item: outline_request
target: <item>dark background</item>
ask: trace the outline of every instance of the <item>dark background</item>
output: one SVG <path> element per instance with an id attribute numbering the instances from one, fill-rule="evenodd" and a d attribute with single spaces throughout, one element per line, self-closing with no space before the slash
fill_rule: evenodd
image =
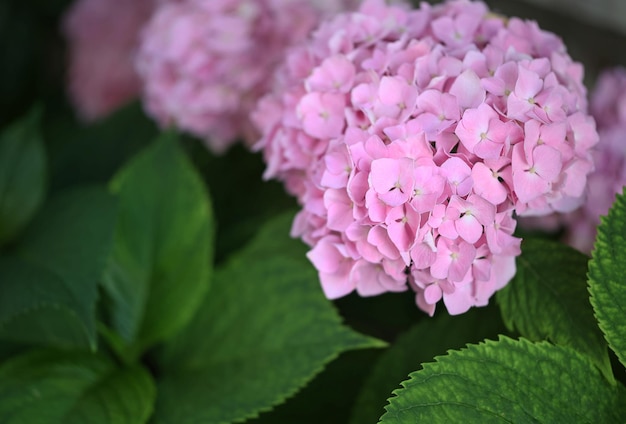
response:
<path id="1" fill-rule="evenodd" d="M 0 127 L 23 113 L 37 100 L 44 99 L 48 102 L 53 101 L 55 108 L 62 108 L 65 49 L 65 45 L 59 30 L 59 22 L 65 9 L 71 4 L 71 0 L 0 0 Z M 597 13 L 593 14 L 577 6 L 575 1 L 566 3 L 557 0 L 543 1 L 544 6 L 537 6 L 538 0 L 489 0 L 485 1 L 494 12 L 536 20 L 542 28 L 554 32 L 562 37 L 572 57 L 586 65 L 586 86 L 591 87 L 601 68 L 626 63 L 626 15 L 619 15 L 620 11 L 610 9 L 616 7 L 612 0 L 590 1 L 588 8 L 597 9 Z M 622 26 L 617 20 L 602 22 L 603 16 L 616 16 L 624 16 Z"/>

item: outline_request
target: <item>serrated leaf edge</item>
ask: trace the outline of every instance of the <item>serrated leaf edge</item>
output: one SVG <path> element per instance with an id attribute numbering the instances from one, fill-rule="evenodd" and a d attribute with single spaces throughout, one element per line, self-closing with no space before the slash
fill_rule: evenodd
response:
<path id="1" fill-rule="evenodd" d="M 591 269 L 600 267 L 596 256 L 598 248 L 601 247 L 605 250 L 610 251 L 610 245 L 606 239 L 609 236 L 604 232 L 604 227 L 608 226 L 607 222 L 613 210 L 615 204 L 620 203 L 625 211 L 626 209 L 626 186 L 620 195 L 618 194 L 613 205 L 606 215 L 600 216 L 600 224 L 597 228 L 597 233 L 588 267 L 587 278 L 588 282 L 587 286 L 587 290 L 590 296 L 590 300 L 598 326 L 601 330 L 605 340 L 610 348 L 616 355 L 623 366 L 626 367 L 626 352 L 617 352 L 613 344 L 607 335 L 607 325 L 604 321 L 598 314 L 598 306 L 596 296 L 594 293 L 594 285 L 601 285 L 590 275 L 595 271 Z M 626 316 L 626 310 L 620 304 L 615 305 L 623 312 L 622 316 Z"/>

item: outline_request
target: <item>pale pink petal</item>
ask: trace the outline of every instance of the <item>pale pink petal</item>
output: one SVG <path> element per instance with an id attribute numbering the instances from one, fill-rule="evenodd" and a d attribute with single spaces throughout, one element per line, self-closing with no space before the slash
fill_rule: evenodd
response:
<path id="1" fill-rule="evenodd" d="M 443 295 L 444 303 L 450 315 L 458 315 L 467 312 L 474 304 L 474 299 L 472 295 L 472 284 L 467 283 L 456 287 L 453 293 Z"/>
<path id="2" fill-rule="evenodd" d="M 319 271 L 330 274 L 337 272 L 346 258 L 346 257 L 342 255 L 337 247 L 337 240 L 333 240 L 329 238 L 324 238 L 317 243 L 307 254 L 308 258 Z"/>
<path id="3" fill-rule="evenodd" d="M 477 242 L 481 236 L 483 232 L 483 227 L 474 216 L 467 214 L 455 221 L 455 227 L 460 237 L 469 243 L 473 244 Z"/>
<path id="4" fill-rule="evenodd" d="M 305 81 L 305 85 L 309 91 L 331 91 L 348 92 L 352 85 L 355 75 L 355 68 L 352 62 L 343 55 L 334 55 L 324 60 L 320 66 L 314 69 L 310 77 Z"/>
<path id="5" fill-rule="evenodd" d="M 395 246 L 391 241 L 388 236 L 387 231 L 383 227 L 379 226 L 375 226 L 370 229 L 367 237 L 367 241 L 377 248 L 382 255 L 387 258 L 392 259 L 396 259 L 400 258 L 400 254 Z"/>
<path id="6" fill-rule="evenodd" d="M 560 153 L 555 149 L 547 145 L 538 145 L 533 151 L 533 159 L 534 163 L 532 169 L 544 179 L 551 182 L 557 179 L 562 169 L 562 162 Z"/>
<path id="7" fill-rule="evenodd" d="M 462 109 L 475 108 L 484 102 L 486 93 L 481 84 L 480 79 L 473 70 L 468 69 L 456 78 L 450 89 L 450 93 L 456 97 L 458 104 Z"/>
<path id="8" fill-rule="evenodd" d="M 441 289 L 438 284 L 435 283 L 428 286 L 424 291 L 424 300 L 429 304 L 434 304 L 443 298 L 443 293 Z"/>
<path id="9" fill-rule="evenodd" d="M 308 134 L 313 137 L 324 139 L 329 139 L 339 136 L 344 127 L 345 121 L 344 116 L 345 100 L 344 95 L 331 93 L 320 93 L 315 92 L 309 93 L 302 97 L 297 107 L 298 114 L 302 120 L 303 130 Z"/>
<path id="10" fill-rule="evenodd" d="M 371 171 L 369 179 L 371 185 L 378 194 L 380 199 L 388 205 L 392 207 L 398 206 L 408 201 L 413 189 L 413 161 L 407 158 L 395 159 L 382 158 L 374 160 L 371 165 Z"/>
<path id="11" fill-rule="evenodd" d="M 500 181 L 498 173 L 489 168 L 483 162 L 477 162 L 472 169 L 473 188 L 475 193 L 482 197 L 493 204 L 497 205 L 505 201 L 508 195 L 508 191 Z"/>
<path id="12" fill-rule="evenodd" d="M 449 281 L 458 282 L 463 280 L 468 272 L 475 258 L 476 251 L 475 247 L 471 244 L 459 241 L 457 246 L 454 246 L 455 251 L 452 255 L 449 273 Z"/>

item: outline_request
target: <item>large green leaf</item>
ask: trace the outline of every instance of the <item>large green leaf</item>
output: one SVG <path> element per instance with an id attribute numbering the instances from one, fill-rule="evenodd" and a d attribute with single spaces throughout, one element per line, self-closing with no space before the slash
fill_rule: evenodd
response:
<path id="1" fill-rule="evenodd" d="M 39 111 L 35 110 L 21 120 L 15 123 L 0 133 L 0 246 L 13 238 L 21 231 L 34 215 L 44 198 L 46 181 L 46 158 L 39 130 Z"/>
<path id="2" fill-rule="evenodd" d="M 199 306 L 208 287 L 212 265 L 213 243 L 213 222 L 210 201 L 205 187 L 195 171 L 179 148 L 173 134 L 166 134 L 117 173 L 111 185 L 112 190 L 119 195 L 119 211 L 113 253 L 103 286 L 111 300 L 110 308 L 112 326 L 132 347 L 133 354 L 138 354 L 146 348 L 173 335 L 187 323 Z"/>
<path id="3" fill-rule="evenodd" d="M 258 418 L 246 420 L 245 424 L 320 424 L 345 424 L 349 422 L 351 408 L 368 373 L 375 361 L 383 353 L 382 349 L 373 348 L 369 349 L 352 350 L 342 353 L 338 358 L 326 365 L 325 369 L 293 397 L 270 411 L 261 414 Z M 375 418 L 369 422 L 375 422 L 380 415 L 380 412 Z M 383 402 L 389 391 L 383 394 Z"/>
<path id="4" fill-rule="evenodd" d="M 0 260 L 0 328 L 0 339 L 5 341 L 66 347 L 78 346 L 83 347 L 95 346 L 94 316 L 84 313 L 84 307 L 73 295 L 72 290 L 59 276 L 48 270 L 17 257 L 5 257 Z"/>
<path id="5" fill-rule="evenodd" d="M 613 377 L 607 347 L 595 321 L 587 290 L 586 277 L 588 257 L 569 247 L 555 242 L 528 239 L 522 243 L 522 254 L 517 260 L 517 273 L 514 279 L 503 289 L 497 293 L 497 301 L 500 306 L 505 324 L 511 329 L 515 329 L 523 336 L 534 341 L 538 341 L 547 339 L 561 345 L 570 346 L 589 356 L 610 381 Z"/>
<path id="6" fill-rule="evenodd" d="M 52 271 L 76 288 L 78 300 L 83 303 L 91 303 L 84 296 L 93 296 L 111 250 L 117 214 L 117 200 L 102 186 L 95 185 L 75 188 L 60 193 L 47 203 L 26 231 L 19 246 L 18 250 L 23 257 Z"/>
<path id="7" fill-rule="evenodd" d="M 459 349 L 469 343 L 476 343 L 489 337 L 496 338 L 498 334 L 505 330 L 496 307 L 492 305 L 485 308 L 474 308 L 461 316 L 439 315 L 432 319 L 422 321 L 400 336 L 394 343 L 381 357 L 374 367 L 363 385 L 359 396 L 353 408 L 351 423 L 358 424 L 376 422 L 383 412 L 386 404 L 386 398 L 410 372 L 421 368 L 422 363 L 432 361 L 435 356 L 444 354 L 450 349 Z"/>
<path id="8" fill-rule="evenodd" d="M 589 290 L 591 294 L 591 300 L 599 326 L 602 330 L 609 345 L 616 354 L 622 364 L 626 367 L 626 197 L 622 194 L 617 196 L 616 201 L 610 210 L 607 217 L 602 217 L 593 253 L 589 266 Z"/>
<path id="9" fill-rule="evenodd" d="M 212 289 L 192 323 L 168 345 L 162 359 L 163 378 L 160 382 L 155 419 L 156 423 L 222 423 L 243 420 L 282 402 L 305 384 L 340 352 L 351 349 L 381 346 L 383 343 L 352 331 L 342 325 L 330 302 L 323 297 L 315 270 L 306 258 L 304 245 L 288 237 L 292 215 L 284 215 L 267 224 L 249 246 L 234 256 L 216 274 Z"/>
<path id="10" fill-rule="evenodd" d="M 121 369 L 116 368 L 113 362 L 101 355 L 78 352 L 54 351 L 35 351 L 11 359 L 0 366 L 0 422 L 7 424 L 80 424 L 84 423 L 97 424 L 141 424 L 146 422 L 153 409 L 155 394 L 155 386 L 149 373 L 139 365 Z"/>
<path id="11" fill-rule="evenodd" d="M 96 347 L 95 309 L 98 295 L 97 286 L 111 248 L 116 214 L 116 201 L 103 187 L 94 186 L 74 189 L 58 195 L 45 205 L 26 231 L 13 256 L 5 257 L 0 264 L 0 338 L 16 341 L 65 347 Z"/>
<path id="12" fill-rule="evenodd" d="M 409 380 L 402 383 L 403 389 L 396 390 L 381 420 L 383 424 L 399 424 L 423 422 L 523 423 L 623 423 L 626 418 L 626 399 L 623 386 L 609 383 L 587 357 L 568 347 L 557 346 L 544 342 L 534 344 L 524 339 L 517 341 L 502 336 L 498 342 L 489 341 L 458 351 L 452 351 L 446 356 L 436 358 L 436 363 L 424 364 L 423 370 L 412 373 Z"/>

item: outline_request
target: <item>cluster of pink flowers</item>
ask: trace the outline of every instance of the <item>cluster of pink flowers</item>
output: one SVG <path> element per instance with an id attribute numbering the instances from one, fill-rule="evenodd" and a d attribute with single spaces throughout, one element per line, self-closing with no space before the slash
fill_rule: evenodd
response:
<path id="1" fill-rule="evenodd" d="M 508 283 L 515 272 L 515 258 L 520 252 L 520 240 L 512 235 L 516 225 L 513 213 L 527 216 L 569 211 L 580 205 L 587 177 L 593 166 L 590 149 L 598 140 L 593 119 L 587 115 L 581 65 L 572 61 L 559 38 L 538 28 L 537 23 L 492 15 L 482 2 L 454 1 L 434 6 L 423 3 L 419 9 L 372 0 L 364 2 L 357 12 L 341 14 L 323 23 L 305 44 L 290 50 L 284 66 L 276 74 L 274 90 L 260 101 L 252 117 L 263 136 L 256 146 L 263 151 L 267 164 L 265 178 L 280 178 L 302 206 L 291 231 L 313 247 L 307 255 L 317 269 L 326 297 L 337 298 L 355 290 L 362 296 L 413 289 L 416 294 L 416 304 L 431 316 L 441 298 L 451 315 L 485 304 L 493 293 Z"/>
<path id="2" fill-rule="evenodd" d="M 144 83 L 144 101 L 147 112 L 163 126 L 174 125 L 205 140 L 211 150 L 218 153 L 229 147 L 238 136 L 252 143 L 258 136 L 250 123 L 249 115 L 259 97 L 267 92 L 271 74 L 283 58 L 288 45 L 303 40 L 319 21 L 324 5 L 335 7 L 340 3 L 319 2 L 317 8 L 309 0 L 184 0 L 163 4 L 154 15 L 144 31 L 136 65 Z"/>
<path id="3" fill-rule="evenodd" d="M 138 97 L 140 90 L 140 81 L 134 67 L 134 55 L 138 44 L 140 30 L 160 0 L 77 0 L 68 11 L 63 23 L 63 31 L 68 41 L 69 59 L 68 79 L 69 93 L 80 117 L 86 121 L 91 121 L 104 117 L 125 103 Z"/>
<path id="4" fill-rule="evenodd" d="M 600 139 L 597 148 L 593 151 L 596 167 L 595 171 L 589 175 L 587 199 L 581 208 L 570 214 L 566 215 L 559 220 L 564 221 L 566 228 L 565 241 L 569 244 L 583 252 L 588 253 L 592 250 L 601 215 L 606 215 L 615 199 L 615 195 L 622 192 L 623 188 L 626 184 L 626 68 L 613 68 L 602 73 L 591 96 L 591 112 L 597 122 Z"/>

